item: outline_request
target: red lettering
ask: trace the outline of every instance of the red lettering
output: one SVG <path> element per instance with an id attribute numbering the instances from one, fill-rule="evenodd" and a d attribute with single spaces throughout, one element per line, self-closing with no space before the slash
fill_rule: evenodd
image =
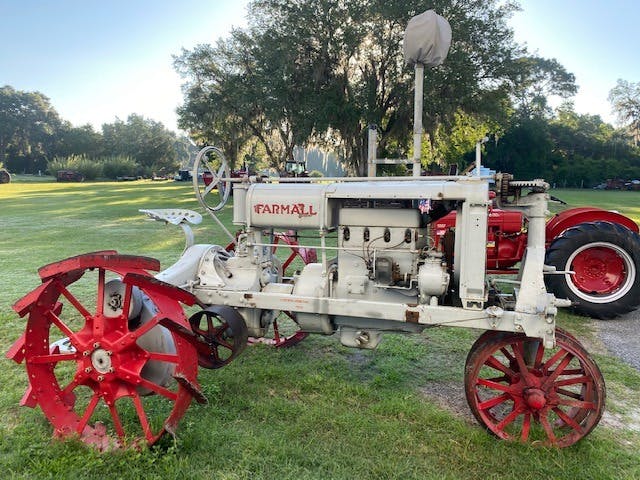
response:
<path id="1" fill-rule="evenodd" d="M 253 206 L 254 212 L 257 214 L 292 215 L 296 215 L 300 217 L 316 216 L 319 212 L 315 211 L 313 204 L 296 203 L 294 204 L 264 204 L 260 203 Z"/>

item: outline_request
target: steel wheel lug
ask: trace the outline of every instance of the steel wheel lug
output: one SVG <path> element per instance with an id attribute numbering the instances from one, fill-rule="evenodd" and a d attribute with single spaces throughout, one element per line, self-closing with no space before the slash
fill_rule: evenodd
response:
<path id="1" fill-rule="evenodd" d="M 92 372 L 92 368 L 91 367 L 87 367 L 83 370 L 86 371 L 84 372 L 88 374 Z"/>

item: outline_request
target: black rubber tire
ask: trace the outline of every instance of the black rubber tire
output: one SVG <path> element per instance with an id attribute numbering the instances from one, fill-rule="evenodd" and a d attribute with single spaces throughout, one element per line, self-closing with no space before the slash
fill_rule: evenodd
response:
<path id="1" fill-rule="evenodd" d="M 7 170 L 3 169 L 0 169 L 0 184 L 9 183 L 10 183 L 11 179 L 11 177 Z"/>
<path id="2" fill-rule="evenodd" d="M 545 275 L 545 282 L 548 290 L 558 298 L 567 298 L 574 303 L 572 308 L 576 313 L 600 319 L 610 319 L 636 309 L 640 304 L 640 235 L 616 223 L 598 221 L 579 224 L 566 230 L 551 243 L 546 253 L 545 264 L 555 266 L 558 271 L 571 271 L 572 256 L 587 246 L 611 248 L 620 257 L 625 265 L 626 277 L 624 284 L 616 291 L 601 295 L 579 289 L 569 274 L 562 275 L 558 274 Z"/>

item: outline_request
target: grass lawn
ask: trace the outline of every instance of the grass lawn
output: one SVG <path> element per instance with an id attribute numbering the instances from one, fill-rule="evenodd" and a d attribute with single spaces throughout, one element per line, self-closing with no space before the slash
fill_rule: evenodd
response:
<path id="1" fill-rule="evenodd" d="M 242 479 L 425 479 L 541 479 L 640 479 L 640 407 L 637 400 L 640 389 L 640 374 L 611 356 L 597 340 L 595 321 L 562 313 L 558 323 L 578 336 L 593 353 L 604 374 L 608 391 L 607 414 L 597 429 L 577 445 L 560 450 L 502 442 L 487 434 L 470 416 L 464 397 L 462 380 L 465 357 L 479 332 L 452 328 L 430 329 L 422 336 L 387 335 L 376 351 L 353 350 L 341 347 L 337 338 L 312 336 L 294 348 L 278 350 L 263 346 L 250 347 L 231 365 L 218 370 L 200 370 L 199 381 L 209 401 L 208 405 L 193 404 L 180 424 L 175 440 L 168 436 L 155 448 L 101 454 L 75 442 L 52 441 L 52 429 L 40 410 L 18 407 L 27 384 L 24 367 L 3 358 L 0 373 L 0 466 L 3 478 Z M 165 268 L 179 257 L 184 243 L 181 229 L 147 220 L 137 209 L 175 207 L 199 210 L 189 183 L 147 182 L 62 184 L 19 180 L 0 187 L 0 349 L 4 354 L 26 325 L 11 309 L 12 303 L 38 285 L 37 268 L 47 263 L 81 253 L 105 249 L 157 257 Z M 640 223 L 640 192 L 565 190 L 552 192 L 573 206 L 593 205 L 621 211 Z M 228 240 L 208 217 L 196 230 L 197 242 L 226 244 Z M 229 226 L 232 209 L 227 205 L 221 216 Z"/>

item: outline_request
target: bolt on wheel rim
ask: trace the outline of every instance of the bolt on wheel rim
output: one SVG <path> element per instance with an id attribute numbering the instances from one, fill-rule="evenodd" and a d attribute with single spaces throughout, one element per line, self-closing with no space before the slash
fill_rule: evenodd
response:
<path id="1" fill-rule="evenodd" d="M 613 244 L 605 242 L 595 242 L 583 246 L 575 251 L 567 260 L 566 270 L 575 272 L 572 276 L 568 274 L 567 285 L 578 297 L 593 303 L 608 303 L 622 298 L 632 288 L 635 281 L 636 273 L 634 263 L 629 254 L 623 249 Z"/>

